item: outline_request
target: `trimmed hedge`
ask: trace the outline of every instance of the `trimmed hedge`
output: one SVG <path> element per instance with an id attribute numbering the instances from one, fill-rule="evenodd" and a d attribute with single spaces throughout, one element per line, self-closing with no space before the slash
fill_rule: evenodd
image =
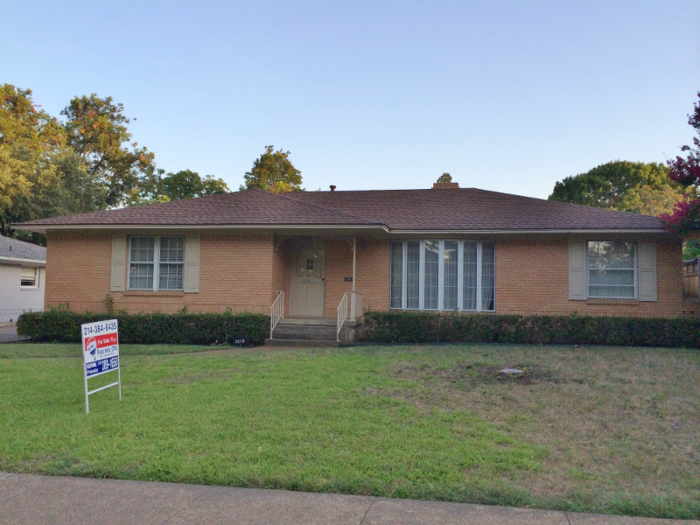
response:
<path id="1" fill-rule="evenodd" d="M 265 337 L 269 334 L 270 316 L 249 313 L 233 314 L 228 313 L 128 314 L 122 312 L 111 314 L 87 313 L 79 313 L 63 310 L 51 310 L 43 312 L 30 312 L 20 315 L 17 322 L 17 331 L 19 335 L 28 336 L 35 342 L 81 342 L 80 324 L 117 318 L 119 325 L 119 342 L 125 344 L 195 344 L 202 345 L 234 343 L 235 339 L 244 338 L 248 345 L 263 344 Z"/>
<path id="2" fill-rule="evenodd" d="M 573 344 L 700 348 L 700 320 L 693 318 L 652 318 L 572 316 L 535 316 L 476 314 L 444 314 L 424 312 L 395 312 L 373 311 L 364 313 L 365 327 L 360 337 L 361 342 L 374 343 L 441 343 L 445 342 L 531 344 Z"/>

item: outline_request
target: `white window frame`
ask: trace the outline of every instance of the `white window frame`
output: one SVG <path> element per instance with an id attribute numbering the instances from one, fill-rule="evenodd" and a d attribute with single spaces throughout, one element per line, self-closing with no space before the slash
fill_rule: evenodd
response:
<path id="1" fill-rule="evenodd" d="M 390 310 L 427 311 L 495 312 L 496 308 L 495 294 L 496 280 L 494 274 L 494 290 L 493 309 L 487 310 L 483 309 L 482 284 L 482 251 L 484 242 L 493 243 L 494 241 L 487 240 L 455 239 L 420 239 L 419 266 L 419 308 L 407 308 L 407 266 L 408 242 L 416 242 L 416 239 L 412 239 L 400 241 L 396 240 L 391 242 L 390 249 L 394 250 L 393 243 L 401 242 L 402 250 L 402 274 L 401 307 L 391 307 L 391 278 L 389 283 L 390 291 Z M 439 242 L 438 283 L 438 309 L 426 309 L 424 304 L 425 266 L 425 240 Z M 444 310 L 444 242 L 457 242 L 457 310 Z M 464 242 L 476 242 L 477 246 L 476 309 L 465 310 L 463 299 L 464 292 L 463 288 L 464 278 Z M 494 267 L 496 262 L 496 251 L 494 242 Z"/>
<path id="2" fill-rule="evenodd" d="M 615 241 L 607 239 L 590 239 L 585 241 L 585 262 L 586 284 L 586 298 L 594 300 L 600 299 L 605 300 L 638 300 L 639 287 L 638 282 L 638 246 L 637 242 L 621 240 L 623 241 Z M 632 244 L 634 253 L 633 257 L 634 261 L 632 270 L 633 272 L 634 297 L 606 296 L 590 296 L 590 269 L 591 271 L 589 260 L 589 242 L 628 242 Z"/>
<path id="3" fill-rule="evenodd" d="M 21 266 L 20 281 L 20 290 L 35 290 L 39 288 L 40 278 L 40 268 L 35 266 L 34 267 L 30 266 Z M 33 269 L 35 274 L 35 279 L 33 285 L 22 285 L 22 274 L 25 268 Z"/>
<path id="4" fill-rule="evenodd" d="M 182 235 L 136 235 L 129 237 L 128 241 L 127 290 L 132 291 L 165 291 L 184 292 L 185 279 L 186 243 L 186 237 Z M 176 289 L 172 288 L 162 289 L 159 288 L 160 274 L 160 247 L 161 237 L 181 237 L 183 240 L 183 263 L 172 263 L 166 262 L 161 264 L 180 264 L 182 267 L 182 288 Z M 130 269 L 132 264 L 153 264 L 154 268 L 153 273 L 153 284 L 152 288 L 131 288 Z M 154 238 L 154 259 L 152 263 L 134 262 L 131 257 L 132 249 L 132 240 L 138 238 Z"/>

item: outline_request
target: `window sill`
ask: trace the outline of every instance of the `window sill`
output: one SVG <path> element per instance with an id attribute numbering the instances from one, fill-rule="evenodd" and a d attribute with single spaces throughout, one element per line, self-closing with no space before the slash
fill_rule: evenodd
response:
<path id="1" fill-rule="evenodd" d="M 586 304 L 597 305 L 625 305 L 638 306 L 640 301 L 633 299 L 612 299 L 596 298 L 594 299 L 590 298 L 586 300 Z"/>
<path id="2" fill-rule="evenodd" d="M 21 291 L 38 291 L 40 287 L 36 286 L 22 286 L 20 287 Z"/>
<path id="3" fill-rule="evenodd" d="M 128 290 L 123 294 L 126 296 L 161 296 L 180 297 L 184 296 L 184 292 L 179 290 L 165 290 L 161 291 L 143 290 Z"/>

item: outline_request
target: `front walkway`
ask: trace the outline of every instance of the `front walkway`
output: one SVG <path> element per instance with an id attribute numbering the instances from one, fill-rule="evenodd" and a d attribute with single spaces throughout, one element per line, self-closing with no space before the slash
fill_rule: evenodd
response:
<path id="1" fill-rule="evenodd" d="M 0 343 L 16 342 L 21 341 L 27 339 L 26 337 L 21 337 L 17 335 L 16 326 L 15 322 L 4 322 L 0 324 Z"/>
<path id="2" fill-rule="evenodd" d="M 47 524 L 55 525 L 84 523 L 97 524 L 222 524 L 290 524 L 425 525 L 433 524 L 450 525 L 523 525 L 593 525 L 604 524 L 625 525 L 700 524 L 696 521 L 660 520 L 464 504 L 393 499 L 357 496 L 162 483 L 45 476 L 0 473 L 0 525 Z"/>

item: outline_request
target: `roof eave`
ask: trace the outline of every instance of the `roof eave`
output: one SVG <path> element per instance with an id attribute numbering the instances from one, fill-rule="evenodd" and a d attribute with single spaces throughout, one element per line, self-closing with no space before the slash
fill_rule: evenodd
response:
<path id="1" fill-rule="evenodd" d="M 24 231 L 45 234 L 49 231 L 84 230 L 107 230 L 111 231 L 120 230 L 324 230 L 381 230 L 388 233 L 390 229 L 382 224 L 345 224 L 341 225 L 335 224 L 220 224 L 180 225 L 164 224 L 90 224 L 48 225 L 15 224 L 13 228 Z"/>
<path id="2" fill-rule="evenodd" d="M 0 256 L 0 263 L 7 263 L 15 265 L 40 266 L 45 266 L 47 261 L 43 260 L 29 259 L 12 257 Z"/>
<path id="3" fill-rule="evenodd" d="M 525 235 L 542 234 L 567 234 L 571 235 L 580 234 L 611 234 L 615 233 L 620 234 L 643 234 L 674 235 L 664 229 L 653 229 L 631 228 L 620 229 L 618 228 L 592 228 L 590 229 L 489 229 L 482 230 L 468 229 L 432 230 L 420 229 L 390 229 L 390 235 L 516 235 L 521 234 Z"/>

